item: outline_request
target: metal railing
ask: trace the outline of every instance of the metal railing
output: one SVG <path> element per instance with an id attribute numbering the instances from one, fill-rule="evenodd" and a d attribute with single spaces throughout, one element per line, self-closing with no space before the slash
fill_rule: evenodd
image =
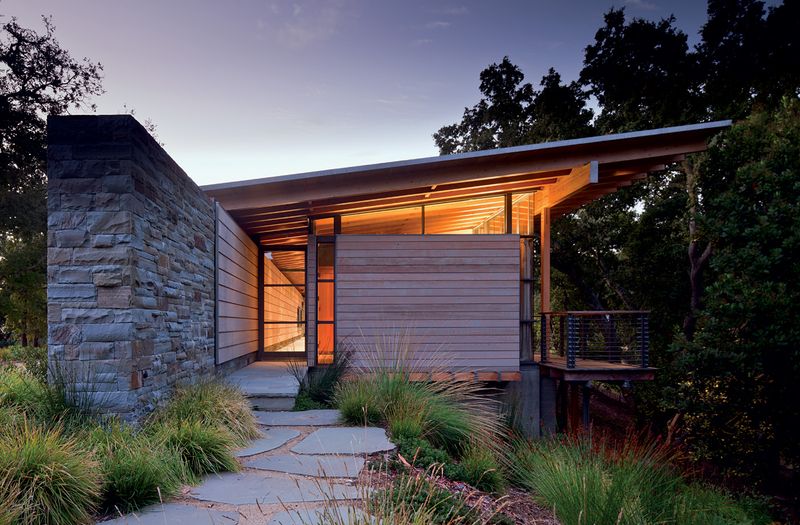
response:
<path id="1" fill-rule="evenodd" d="M 564 359 L 567 368 L 586 367 L 596 366 L 601 363 L 608 363 L 645 368 L 649 367 L 649 311 L 565 311 L 563 312 L 542 312 L 541 317 L 540 350 L 541 363 Z"/>

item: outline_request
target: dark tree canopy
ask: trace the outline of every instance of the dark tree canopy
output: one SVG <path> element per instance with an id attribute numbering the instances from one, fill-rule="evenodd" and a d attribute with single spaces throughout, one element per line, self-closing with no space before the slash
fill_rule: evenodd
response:
<path id="1" fill-rule="evenodd" d="M 480 73 L 480 90 L 484 97 L 472 108 L 465 108 L 461 122 L 443 127 L 432 136 L 441 154 L 490 149 L 590 135 L 592 112 L 585 107 L 587 97 L 574 82 L 568 85 L 562 84 L 560 75 L 551 68 L 541 81 L 541 91 L 536 91 L 530 83 L 524 83 L 524 74 L 505 56 L 500 64 L 492 64 Z"/>
<path id="2" fill-rule="evenodd" d="M 585 49 L 584 67 L 580 75 L 580 81 L 597 100 L 601 108 L 596 124 L 599 130 L 606 133 L 668 126 L 697 120 L 697 96 L 699 79 L 694 57 L 689 51 L 686 34 L 675 27 L 675 17 L 656 22 L 636 18 L 626 24 L 624 9 L 611 9 L 605 16 L 605 26 L 597 31 L 594 42 Z"/>
<path id="3" fill-rule="evenodd" d="M 43 18 L 43 33 L 19 25 L 16 19 L 12 18 L 0 27 L 0 211 L 0 325 L 18 336 L 22 343 L 37 343 L 46 333 L 46 267 L 45 246 L 46 218 L 46 115 L 59 114 L 84 106 L 87 98 L 101 93 L 101 66 L 86 59 L 76 60 L 60 46 L 54 35 L 54 28 L 49 18 Z"/>
<path id="4" fill-rule="evenodd" d="M 62 114 L 72 108 L 81 107 L 87 98 L 102 93 L 100 77 L 102 66 L 86 59 L 76 60 L 60 46 L 54 35 L 54 26 L 49 18 L 43 18 L 44 31 L 40 33 L 20 26 L 15 18 L 0 26 L 0 207 L 4 212 L 0 217 L 0 235 L 21 235 L 44 231 L 46 215 L 44 204 L 46 140 L 45 136 L 46 114 Z"/>
<path id="5" fill-rule="evenodd" d="M 542 79 L 540 92 L 524 82 L 523 73 L 506 58 L 481 72 L 481 101 L 465 111 L 461 122 L 441 128 L 434 136 L 441 154 L 523 144 L 593 134 L 652 128 L 727 118 L 748 119 L 717 140 L 707 155 L 694 156 L 646 181 L 606 196 L 552 223 L 553 304 L 556 309 L 650 309 L 651 314 L 651 360 L 660 369 L 655 382 L 635 386 L 636 407 L 646 423 L 659 430 L 676 414 L 684 415 L 682 435 L 695 458 L 708 461 L 729 477 L 746 479 L 750 486 L 768 484 L 791 493 L 798 466 L 795 428 L 800 416 L 788 400 L 797 374 L 799 341 L 794 312 L 798 297 L 797 238 L 800 125 L 800 1 L 789 0 L 767 10 L 760 0 L 710 0 L 699 44 L 692 49 L 673 16 L 659 21 L 626 18 L 624 9 L 610 9 L 585 53 L 579 81 L 565 84 L 553 69 Z M 591 95 L 599 105 L 594 122 L 586 104 Z"/>

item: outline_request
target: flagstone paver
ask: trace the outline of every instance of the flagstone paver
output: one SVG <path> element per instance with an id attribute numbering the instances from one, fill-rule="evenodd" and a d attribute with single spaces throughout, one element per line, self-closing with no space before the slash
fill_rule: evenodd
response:
<path id="1" fill-rule="evenodd" d="M 186 495 L 188 502 L 154 505 L 137 513 L 102 523 L 105 525 L 237 525 L 242 514 L 250 505 L 278 504 L 296 507 L 267 518 L 269 525 L 312 525 L 330 522 L 331 515 L 338 516 L 340 522 L 346 523 L 349 516 L 365 517 L 363 512 L 352 506 L 352 501 L 361 499 L 365 489 L 354 484 L 366 462 L 364 455 L 394 449 L 382 428 L 339 427 L 340 413 L 336 410 L 313 410 L 304 412 L 253 412 L 260 423 L 267 426 L 262 432 L 263 436 L 235 453 L 243 462 L 244 471 L 210 476 Z M 229 511 L 221 511 L 207 507 L 221 503 Z"/>
<path id="2" fill-rule="evenodd" d="M 266 452 L 281 447 L 289 441 L 299 436 L 300 432 L 296 430 L 284 428 L 274 428 L 262 432 L 263 438 L 255 440 L 246 448 L 236 451 L 234 455 L 237 457 L 246 457 Z"/>
<path id="3" fill-rule="evenodd" d="M 245 463 L 245 467 L 272 471 L 321 477 L 338 478 L 357 478 L 365 463 L 365 458 L 356 456 L 330 456 L 308 455 L 279 455 L 275 456 L 267 456 L 249 460 Z"/>
<path id="4" fill-rule="evenodd" d="M 308 502 L 315 502 L 333 499 L 354 499 L 358 497 L 357 487 L 319 480 L 271 477 L 262 472 L 241 472 L 239 473 L 227 473 L 207 478 L 202 484 L 194 488 L 190 494 L 195 499 L 235 505 Z"/>
<path id="5" fill-rule="evenodd" d="M 352 507 L 343 506 L 325 510 L 320 508 L 284 511 L 274 515 L 267 525 L 320 525 L 332 523 L 348 523 L 350 518 L 357 518 L 360 524 L 366 515 L 362 510 Z"/>
<path id="6" fill-rule="evenodd" d="M 173 525 L 236 525 L 239 521 L 239 516 L 237 512 L 225 512 L 213 509 L 178 503 L 167 503 L 148 507 L 139 512 L 122 517 L 102 522 L 102 525 L 162 525 L 166 524 Z"/>
<path id="7" fill-rule="evenodd" d="M 336 425 L 340 423 L 341 416 L 339 410 L 326 409 L 302 411 L 253 412 L 260 424 L 271 426 L 325 426 Z"/>
<path id="8" fill-rule="evenodd" d="M 396 447 L 388 439 L 384 429 L 372 427 L 325 427 L 315 431 L 291 448 L 293 452 L 304 454 L 369 454 L 392 450 Z"/>

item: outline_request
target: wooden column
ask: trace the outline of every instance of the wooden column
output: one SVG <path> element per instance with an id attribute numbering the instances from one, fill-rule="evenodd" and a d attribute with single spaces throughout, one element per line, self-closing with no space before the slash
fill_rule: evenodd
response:
<path id="1" fill-rule="evenodd" d="M 551 245 L 550 238 L 551 222 L 550 207 L 544 207 L 541 209 L 540 230 L 540 258 L 541 270 L 540 274 L 541 280 L 541 312 L 547 312 L 551 310 L 550 284 L 551 284 L 550 265 L 550 257 Z"/>

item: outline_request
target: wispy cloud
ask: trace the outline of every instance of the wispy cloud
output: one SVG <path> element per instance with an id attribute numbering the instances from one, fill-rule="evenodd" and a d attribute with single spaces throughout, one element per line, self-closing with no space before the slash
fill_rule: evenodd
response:
<path id="1" fill-rule="evenodd" d="M 624 0 L 624 4 L 631 7 L 635 9 L 639 9 L 649 11 L 656 10 L 660 8 L 655 3 L 644 0 Z"/>
<path id="2" fill-rule="evenodd" d="M 449 28 L 452 24 L 451 22 L 438 20 L 429 22 L 424 26 L 428 29 L 445 29 Z"/>
<path id="3" fill-rule="evenodd" d="M 433 43 L 433 39 L 421 38 L 419 39 L 414 40 L 410 43 L 414 46 L 419 47 L 428 45 Z"/>
<path id="4" fill-rule="evenodd" d="M 450 6 L 434 9 L 431 12 L 433 13 L 446 15 L 457 16 L 465 15 L 469 13 L 468 7 L 462 5 L 460 6 Z"/>
<path id="5" fill-rule="evenodd" d="M 268 20 L 258 24 L 259 31 L 270 29 L 279 43 L 287 48 L 303 48 L 318 42 L 327 40 L 337 34 L 349 3 L 345 0 L 304 0 L 291 2 L 286 0 L 272 1 L 268 6 L 270 11 Z"/>

